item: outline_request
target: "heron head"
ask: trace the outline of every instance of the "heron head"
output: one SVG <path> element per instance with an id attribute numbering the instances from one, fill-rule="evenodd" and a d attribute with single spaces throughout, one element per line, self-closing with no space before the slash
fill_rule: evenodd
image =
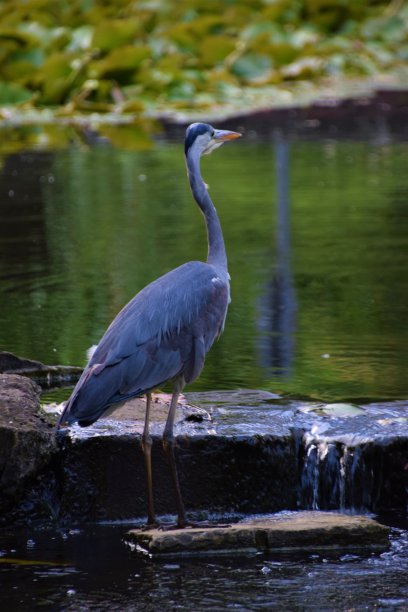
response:
<path id="1" fill-rule="evenodd" d="M 210 154 L 214 150 L 220 146 L 226 141 L 238 138 L 242 135 L 241 134 L 233 131 L 216 129 L 209 124 L 201 123 L 193 123 L 187 128 L 185 142 L 185 152 L 186 156 L 190 151 L 195 151 L 200 155 Z"/>

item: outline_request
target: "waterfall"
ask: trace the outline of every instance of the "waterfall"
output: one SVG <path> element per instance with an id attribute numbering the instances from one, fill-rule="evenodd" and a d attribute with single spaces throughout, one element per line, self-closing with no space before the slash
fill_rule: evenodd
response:
<path id="1" fill-rule="evenodd" d="M 373 509 L 375 505 L 378 476 L 374 479 L 373 460 L 377 459 L 373 457 L 368 444 L 356 445 L 348 444 L 346 440 L 340 441 L 322 437 L 315 437 L 309 432 L 297 433 L 298 484 L 298 507 L 303 509 L 324 510 L 346 510 L 354 512 L 366 512 Z M 374 470 L 377 475 L 379 470 Z"/>

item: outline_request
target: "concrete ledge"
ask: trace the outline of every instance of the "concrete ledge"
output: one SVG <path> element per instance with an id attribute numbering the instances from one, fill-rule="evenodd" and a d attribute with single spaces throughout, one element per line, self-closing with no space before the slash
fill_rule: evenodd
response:
<path id="1" fill-rule="evenodd" d="M 383 550 L 388 547 L 389 528 L 365 516 L 353 516 L 341 514 L 320 512 L 300 512 L 278 515 L 244 521 L 227 527 L 179 529 L 165 531 L 158 529 L 144 531 L 139 529 L 129 531 L 127 535 L 128 542 L 136 546 L 139 551 L 155 556 L 165 555 L 204 554 L 226 554 L 249 553 L 259 551 L 269 552 L 282 551 L 313 551 L 355 549 Z"/>
<path id="2" fill-rule="evenodd" d="M 176 456 L 185 508 L 193 516 L 239 516 L 301 509 L 352 510 L 361 514 L 395 510 L 407 512 L 408 403 L 404 401 L 385 402 L 356 406 L 345 404 L 327 405 L 276 396 L 265 391 L 238 390 L 223 392 L 188 394 L 177 410 L 175 429 L 177 443 Z M 110 419 L 102 419 L 89 428 L 72 427 L 55 440 L 52 423 L 57 417 L 56 407 L 39 408 L 40 388 L 28 378 L 13 374 L 0 374 L 0 524 L 33 521 L 77 522 L 107 520 L 132 520 L 146 516 L 146 481 L 144 460 L 140 442 L 145 410 L 144 398 L 136 398 L 118 409 Z M 176 512 L 169 468 L 163 452 L 161 438 L 168 411 L 169 397 L 161 395 L 155 398 L 151 425 L 155 508 L 158 516 Z"/>
<path id="3" fill-rule="evenodd" d="M 189 406 L 200 406 L 203 415 L 198 422 L 181 405 L 177 410 L 175 433 L 177 441 L 176 455 L 183 498 L 187 512 L 223 515 L 269 513 L 296 509 L 351 510 L 362 514 L 401 509 L 405 513 L 407 505 L 407 475 L 408 427 L 406 402 L 371 404 L 356 407 L 343 405 L 345 414 L 333 416 L 323 412 L 334 407 L 298 400 L 283 399 L 264 391 L 243 390 L 225 392 L 186 394 Z M 60 447 L 61 468 L 58 478 L 58 513 L 69 520 L 123 520 L 144 517 L 146 512 L 146 482 L 144 461 L 140 443 L 145 407 L 144 400 L 139 398 L 130 402 L 112 414 L 112 419 L 102 419 L 89 428 L 70 427 Z M 161 438 L 168 409 L 164 397 L 154 404 L 151 430 L 153 441 L 152 455 L 155 510 L 158 515 L 175 513 L 174 494 L 168 465 L 163 453 Z"/>

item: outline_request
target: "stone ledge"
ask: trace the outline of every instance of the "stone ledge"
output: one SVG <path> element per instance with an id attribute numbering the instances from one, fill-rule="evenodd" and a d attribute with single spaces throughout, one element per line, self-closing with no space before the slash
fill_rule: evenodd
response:
<path id="1" fill-rule="evenodd" d="M 385 550 L 388 546 L 389 528 L 365 516 L 354 516 L 334 513 L 316 512 L 295 512 L 243 521 L 227 527 L 214 527 L 178 529 L 167 531 L 156 529 L 147 531 L 138 529 L 129 531 L 126 538 L 130 545 L 136 545 L 138 551 L 155 556 L 165 555 L 218 554 L 252 553 L 258 551 L 268 552 L 303 551 L 311 552 L 329 550 L 359 549 L 370 550 Z"/>
<path id="2" fill-rule="evenodd" d="M 326 415 L 317 403 L 279 397 L 264 391 L 238 390 L 225 392 L 190 394 L 177 410 L 175 429 L 177 444 L 176 454 L 183 497 L 187 511 L 205 516 L 215 513 L 226 516 L 311 508 L 326 510 L 351 509 L 359 513 L 399 510 L 407 512 L 407 458 L 408 440 L 407 401 L 362 405 L 357 410 L 345 404 L 346 414 Z M 146 515 L 145 465 L 139 442 L 144 423 L 145 401 L 138 397 L 115 411 L 113 419 L 103 419 L 86 429 L 74 426 L 56 442 L 51 422 L 58 414 L 46 416 L 39 406 L 40 388 L 31 380 L 15 374 L 0 374 L 0 522 L 59 519 L 63 521 L 130 520 Z M 168 410 L 169 397 L 161 394 L 154 402 L 151 429 L 153 440 L 153 472 L 155 508 L 158 515 L 175 513 L 174 496 L 168 465 L 162 450 L 161 436 Z"/>
<path id="3" fill-rule="evenodd" d="M 49 464 L 56 448 L 52 425 L 42 416 L 39 409 L 40 393 L 40 387 L 28 378 L 13 374 L 0 374 L 0 521 L 3 520 L 2 512 L 8 508 L 13 507 L 42 470 Z"/>

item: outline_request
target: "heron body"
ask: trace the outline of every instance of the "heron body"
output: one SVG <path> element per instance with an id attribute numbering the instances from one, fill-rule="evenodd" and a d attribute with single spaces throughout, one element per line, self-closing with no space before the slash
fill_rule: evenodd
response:
<path id="1" fill-rule="evenodd" d="M 198 377 L 204 365 L 205 356 L 216 338 L 222 331 L 229 301 L 229 281 L 218 276 L 215 266 L 194 260 L 174 269 L 142 289 L 120 312 L 109 327 L 95 351 L 70 399 L 64 420 L 72 422 L 77 421 L 83 426 L 90 425 L 99 418 L 113 405 L 135 396 L 141 395 L 175 377 L 183 376 L 185 383 L 190 383 Z"/>
<path id="2" fill-rule="evenodd" d="M 188 175 L 193 194 L 204 215 L 208 237 L 208 262 L 190 261 L 165 274 L 145 287 L 120 311 L 103 336 L 72 393 L 58 422 L 58 428 L 76 422 L 87 427 L 124 400 L 147 394 L 145 425 L 141 441 L 146 463 L 148 498 L 148 524 L 155 524 L 151 470 L 151 438 L 149 432 L 151 390 L 173 379 L 173 395 L 163 436 L 163 445 L 169 460 L 176 492 L 179 527 L 187 524 L 175 465 L 173 426 L 178 397 L 184 386 L 197 378 L 203 369 L 206 354 L 215 340 L 223 331 L 230 295 L 227 260 L 220 222 L 200 173 L 200 156 L 210 152 L 225 141 L 238 137 L 238 133 L 216 129 L 207 124 L 192 124 L 186 131 L 185 152 Z"/>

